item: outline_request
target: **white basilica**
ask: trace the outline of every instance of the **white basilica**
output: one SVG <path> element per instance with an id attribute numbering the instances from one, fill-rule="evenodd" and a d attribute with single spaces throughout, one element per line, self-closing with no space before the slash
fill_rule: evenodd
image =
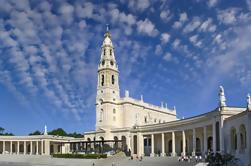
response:
<path id="1" fill-rule="evenodd" d="M 171 109 L 164 104 L 157 106 L 149 104 L 144 102 L 143 97 L 139 100 L 134 99 L 129 95 L 129 91 L 126 91 L 124 97 L 120 97 L 119 80 L 119 73 L 118 66 L 115 59 L 114 49 L 109 31 L 104 34 L 104 40 L 102 45 L 100 62 L 98 66 L 98 75 L 96 105 L 96 131 L 85 132 L 83 139 L 77 139 L 69 137 L 54 136 L 45 134 L 37 136 L 0 136 L 0 153 L 7 154 L 26 154 L 49 155 L 53 153 L 69 153 L 77 151 L 82 152 L 95 152 L 99 153 L 107 149 L 111 150 L 120 146 L 121 150 L 129 152 L 133 155 L 153 157 L 159 155 L 163 156 L 198 155 L 202 155 L 210 152 L 229 153 L 234 155 L 240 159 L 241 165 L 247 166 L 251 166 L 251 102 L 250 95 L 247 95 L 247 105 L 244 107 L 231 107 L 226 105 L 226 100 L 223 87 L 219 87 L 219 102 L 218 107 L 209 112 L 197 116 L 184 119 L 177 119 L 175 108 Z"/>

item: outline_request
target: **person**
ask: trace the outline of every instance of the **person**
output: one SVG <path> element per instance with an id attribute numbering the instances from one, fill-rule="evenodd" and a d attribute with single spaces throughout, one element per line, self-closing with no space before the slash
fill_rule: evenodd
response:
<path id="1" fill-rule="evenodd" d="M 188 157 L 188 162 L 192 161 L 191 160 L 191 157 L 189 155 Z"/>
<path id="2" fill-rule="evenodd" d="M 198 160 L 198 156 L 196 154 L 195 159 L 196 163 Z"/>
<path id="3" fill-rule="evenodd" d="M 131 156 L 130 159 L 133 160 L 133 156 Z"/>
<path id="4" fill-rule="evenodd" d="M 178 159 L 179 163 L 181 161 L 181 157 L 179 155 Z"/>
<path id="5" fill-rule="evenodd" d="M 160 150 L 158 150 L 158 155 L 160 158 Z"/>
<path id="6" fill-rule="evenodd" d="M 139 161 L 142 161 L 143 159 L 143 157 L 141 155 Z"/>
<path id="7" fill-rule="evenodd" d="M 200 163 L 202 160 L 202 156 L 200 154 L 199 159 Z"/>

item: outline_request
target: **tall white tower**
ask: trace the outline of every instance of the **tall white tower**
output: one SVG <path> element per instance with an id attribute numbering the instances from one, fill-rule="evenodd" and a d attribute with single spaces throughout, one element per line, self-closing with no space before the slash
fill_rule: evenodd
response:
<path id="1" fill-rule="evenodd" d="M 118 111 L 118 108 L 117 103 L 120 98 L 119 83 L 119 75 L 118 66 L 116 62 L 114 52 L 114 48 L 111 40 L 111 36 L 108 28 L 105 34 L 104 33 L 104 38 L 101 49 L 101 57 L 100 62 L 98 68 L 98 80 L 97 85 L 96 108 L 96 130 L 103 129 L 109 129 L 117 126 L 117 121 L 118 121 L 116 116 Z"/>

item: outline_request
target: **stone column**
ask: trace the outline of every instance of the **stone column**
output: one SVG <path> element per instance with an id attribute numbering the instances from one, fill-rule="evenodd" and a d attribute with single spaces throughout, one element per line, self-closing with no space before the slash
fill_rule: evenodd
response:
<path id="1" fill-rule="evenodd" d="M 142 134 L 140 133 L 138 133 L 137 136 L 137 140 L 138 148 L 137 149 L 138 153 L 137 151 L 138 156 L 144 156 L 144 146 L 143 139 L 144 139 Z"/>
<path id="2" fill-rule="evenodd" d="M 214 119 L 212 126 L 212 128 L 213 132 L 212 130 L 213 136 L 213 153 L 216 153 L 216 130 L 215 121 Z"/>
<path id="3" fill-rule="evenodd" d="M 224 133 L 223 128 L 223 123 L 224 119 L 222 116 L 221 119 L 219 123 L 219 127 L 220 137 L 220 149 L 221 153 L 224 153 L 224 135 L 223 131 Z"/>
<path id="4" fill-rule="evenodd" d="M 128 152 L 130 148 L 130 152 L 132 150 L 131 147 L 131 141 L 129 135 L 126 139 L 127 148 Z M 102 143 L 101 142 L 101 144 L 102 144 Z"/>
<path id="5" fill-rule="evenodd" d="M 3 150 L 2 154 L 6 153 L 5 152 L 5 141 L 3 141 Z"/>
<path id="6" fill-rule="evenodd" d="M 155 156 L 154 151 L 154 134 L 152 134 L 151 137 L 151 152 L 150 156 L 153 157 Z"/>
<path id="7" fill-rule="evenodd" d="M 24 143 L 24 155 L 25 155 L 27 151 L 26 150 L 26 145 L 27 147 L 26 142 L 25 140 Z"/>
<path id="8" fill-rule="evenodd" d="M 19 154 L 19 145 L 20 147 L 19 141 L 17 141 L 17 154 Z"/>
<path id="9" fill-rule="evenodd" d="M 43 139 L 41 142 L 41 155 L 43 155 Z"/>
<path id="10" fill-rule="evenodd" d="M 30 141 L 30 155 L 32 155 L 32 147 L 33 149 L 32 145 L 32 141 Z"/>
<path id="11" fill-rule="evenodd" d="M 14 153 L 12 151 L 12 141 L 10 141 L 10 154 Z"/>
<path id="12" fill-rule="evenodd" d="M 160 134 L 162 135 L 162 151 L 161 156 L 166 156 L 165 149 L 165 134 L 164 133 Z"/>
<path id="13" fill-rule="evenodd" d="M 172 135 L 172 155 L 173 157 L 176 156 L 175 143 L 175 132 L 173 130 Z"/>
<path id="14" fill-rule="evenodd" d="M 182 134 L 182 143 L 183 141 L 182 145 L 183 143 L 182 150 L 182 155 L 185 156 L 186 156 L 186 139 L 185 132 L 183 129 Z"/>
<path id="15" fill-rule="evenodd" d="M 208 149 L 207 144 L 207 128 L 205 125 L 203 128 L 204 135 L 203 139 L 204 137 L 204 147 L 203 145 L 204 152 L 204 156 L 206 154 Z"/>
<path id="16" fill-rule="evenodd" d="M 38 155 L 38 141 L 36 141 L 36 155 Z"/>
<path id="17" fill-rule="evenodd" d="M 197 130 L 193 129 L 193 138 L 192 143 L 193 141 L 193 147 L 192 156 L 195 156 L 196 154 L 196 131 Z"/>
<path id="18" fill-rule="evenodd" d="M 44 144 L 45 150 L 45 155 L 50 155 L 50 141 L 49 140 L 45 140 Z"/>

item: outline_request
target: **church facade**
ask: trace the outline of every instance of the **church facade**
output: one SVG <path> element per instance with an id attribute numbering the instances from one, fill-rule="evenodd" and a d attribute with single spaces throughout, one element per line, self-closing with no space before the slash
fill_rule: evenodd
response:
<path id="1" fill-rule="evenodd" d="M 141 100 L 137 100 L 130 97 L 128 91 L 125 91 L 124 97 L 120 97 L 119 82 L 119 75 L 118 66 L 115 59 L 114 50 L 110 33 L 107 31 L 104 36 L 104 40 L 101 49 L 101 57 L 98 69 L 97 96 L 96 97 L 96 130 L 85 133 L 85 140 L 121 140 L 126 143 L 127 148 L 134 154 L 141 156 L 155 156 L 159 155 L 164 156 L 191 155 L 201 155 L 206 154 L 210 151 L 216 153 L 229 153 L 234 155 L 242 161 L 244 165 L 251 165 L 251 103 L 249 94 L 247 97 L 247 103 L 246 107 L 231 107 L 226 105 L 226 101 L 224 89 L 221 85 L 219 89 L 219 102 L 218 107 L 208 113 L 185 119 L 177 119 L 175 107 L 172 110 L 162 103 L 161 106 L 155 106 L 144 102 L 141 95 Z"/>
<path id="2" fill-rule="evenodd" d="M 119 142 L 122 146 L 122 150 L 126 151 L 130 151 L 132 155 L 143 156 L 158 156 L 203 155 L 209 152 L 230 153 L 240 159 L 241 165 L 247 166 L 251 166 L 251 104 L 250 95 L 247 95 L 245 107 L 233 107 L 227 106 L 224 89 L 221 85 L 218 92 L 219 100 L 218 107 L 206 113 L 196 116 L 184 119 L 177 119 L 175 107 L 170 109 L 163 103 L 159 106 L 154 105 L 144 102 L 143 95 L 139 101 L 129 96 L 129 91 L 125 91 L 124 97 L 120 97 L 119 78 L 119 72 L 114 53 L 114 49 L 109 31 L 105 33 L 101 49 L 101 56 L 98 68 L 98 76 L 96 102 L 96 131 L 84 132 L 84 138 L 78 139 L 67 137 L 45 135 L 37 136 L 16 136 L 0 137 L 0 153 L 7 154 L 27 154 L 48 155 L 52 153 L 70 153 L 77 149 L 95 149 L 96 146 L 104 146 L 105 142 L 113 148 Z"/>

